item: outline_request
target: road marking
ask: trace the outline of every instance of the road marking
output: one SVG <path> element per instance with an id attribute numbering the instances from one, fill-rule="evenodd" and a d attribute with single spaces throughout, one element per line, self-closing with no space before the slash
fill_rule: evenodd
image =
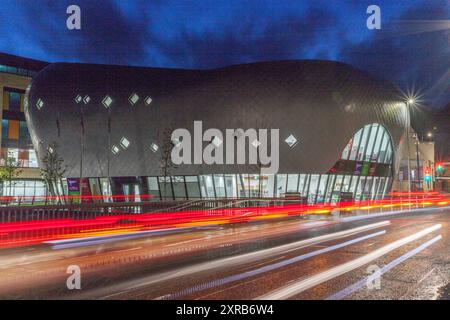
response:
<path id="1" fill-rule="evenodd" d="M 432 275 L 436 269 L 437 268 L 434 268 L 428 272 L 420 279 L 417 283 L 410 287 L 404 295 L 402 295 L 400 299 L 405 299 L 403 298 L 408 296 L 408 295 L 419 287 L 423 281 Z M 431 300 L 436 300 L 437 296 L 437 291 L 435 295 Z"/>
<path id="2" fill-rule="evenodd" d="M 274 300 L 287 299 L 304 291 L 329 280 L 365 265 L 374 260 L 404 245 L 419 239 L 441 228 L 442 224 L 437 224 L 411 235 L 398 240 L 382 247 L 361 257 L 335 267 L 323 272 L 321 272 L 306 279 L 298 281 L 257 298 L 260 300 Z"/>
<path id="3" fill-rule="evenodd" d="M 183 241 L 179 242 L 177 242 L 163 246 L 165 247 L 169 247 L 176 246 L 182 244 L 190 243 L 192 242 L 203 241 L 205 240 L 204 236 L 203 238 L 198 238 L 190 240 Z"/>
<path id="4" fill-rule="evenodd" d="M 282 260 L 286 259 L 286 256 L 283 255 L 283 256 L 278 257 L 265 261 L 252 265 L 248 266 L 244 266 L 242 269 L 242 272 L 247 272 L 243 270 L 251 270 L 257 268 L 261 266 L 268 265 L 273 262 Z"/>
<path id="5" fill-rule="evenodd" d="M 338 292 L 325 299 L 328 300 L 340 300 L 344 298 L 365 286 L 366 284 L 374 281 L 380 277 L 385 273 L 389 271 L 406 260 L 410 258 L 419 253 L 436 242 L 442 239 L 442 235 L 439 235 L 416 248 L 399 257 L 383 267 L 379 271 L 374 274 L 369 276 Z M 431 273 L 429 272 L 426 276 L 421 279 L 418 283 L 419 284 Z"/>
<path id="6" fill-rule="evenodd" d="M 288 266 L 306 259 L 325 253 L 335 250 L 385 234 L 385 230 L 370 234 L 338 244 L 327 247 L 304 254 L 285 260 L 251 270 L 238 274 L 215 280 L 188 288 L 182 290 L 176 293 L 166 295 L 156 299 L 175 299 L 200 291 L 223 285 L 241 280 L 264 273 Z"/>
<path id="7" fill-rule="evenodd" d="M 196 273 L 210 270 L 214 268 L 227 267 L 238 265 L 243 263 L 247 263 L 291 251 L 311 246 L 317 244 L 349 236 L 390 225 L 390 221 L 384 221 L 366 225 L 351 229 L 324 235 L 302 240 L 271 248 L 215 260 L 201 263 L 194 265 L 145 277 L 106 287 L 86 293 L 86 295 L 102 296 L 105 291 L 109 297 L 111 291 L 117 291 L 130 290 L 160 282 L 169 280 Z"/>
<path id="8" fill-rule="evenodd" d="M 123 249 L 114 251 L 114 253 L 123 252 L 135 251 L 138 250 L 143 249 L 143 247 L 133 247 L 135 248 Z"/>

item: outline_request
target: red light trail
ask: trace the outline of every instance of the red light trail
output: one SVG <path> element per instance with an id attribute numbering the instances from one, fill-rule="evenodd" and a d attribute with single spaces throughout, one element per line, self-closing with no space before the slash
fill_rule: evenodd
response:
<path id="1" fill-rule="evenodd" d="M 407 193 L 393 192 L 390 198 L 382 200 L 351 202 L 342 202 L 324 205 L 292 204 L 252 207 L 168 212 L 106 215 L 88 219 L 68 218 L 62 218 L 17 222 L 0 223 L 0 248 L 7 248 L 37 244 L 49 241 L 126 234 L 152 230 L 171 229 L 231 224 L 271 219 L 279 219 L 305 215 L 328 215 L 335 211 L 351 214 L 354 210 L 363 210 L 386 209 L 398 207 L 403 208 L 435 206 L 445 206 L 450 204 L 450 195 L 443 195 L 436 192 L 419 192 Z"/>

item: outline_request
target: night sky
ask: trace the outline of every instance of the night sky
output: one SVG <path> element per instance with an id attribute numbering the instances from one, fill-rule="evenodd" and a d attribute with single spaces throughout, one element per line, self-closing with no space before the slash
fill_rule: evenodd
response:
<path id="1" fill-rule="evenodd" d="M 438 108 L 448 104 L 450 99 L 450 0 L 407 0 L 375 1 L 355 0 L 301 1 L 274 0 L 260 1 L 253 0 L 145 1 L 55 0 L 51 1 L 35 0 L 0 0 L 0 51 L 13 54 L 52 62 L 61 61 L 185 68 L 211 68 L 235 64 L 267 60 L 300 59 L 326 59 L 343 61 L 392 81 L 405 91 L 412 88 L 422 94 L 425 104 Z M 81 7 L 82 31 L 71 31 L 66 28 L 66 7 L 74 3 Z M 366 28 L 367 7 L 373 3 L 381 7 L 382 30 L 370 30 Z"/>

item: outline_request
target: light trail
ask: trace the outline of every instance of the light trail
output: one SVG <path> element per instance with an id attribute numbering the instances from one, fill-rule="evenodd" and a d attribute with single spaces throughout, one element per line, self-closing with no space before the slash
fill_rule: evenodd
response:
<path id="1" fill-rule="evenodd" d="M 370 283 L 381 277 L 384 274 L 403 262 L 421 252 L 438 241 L 442 239 L 441 234 L 428 241 L 416 248 L 399 257 L 388 264 L 384 266 L 377 272 L 367 277 L 366 277 L 350 286 L 330 296 L 325 300 L 340 300 L 344 298 L 363 287 L 368 283 Z"/>
<path id="2" fill-rule="evenodd" d="M 317 244 L 350 236 L 360 233 L 390 225 L 390 221 L 383 221 L 354 228 L 311 238 L 298 241 L 291 243 L 257 251 L 201 263 L 191 266 L 185 267 L 175 270 L 157 274 L 105 288 L 92 291 L 89 295 L 108 297 L 121 293 L 124 291 L 135 289 L 157 283 L 170 280 L 181 277 L 218 268 L 227 268 L 242 264 L 269 258 L 275 255 L 280 255 L 292 251 L 308 247 Z M 114 294 L 104 293 L 104 292 L 118 292 Z"/>
<path id="3" fill-rule="evenodd" d="M 395 215 L 402 214 L 406 212 L 401 210 L 397 210 L 395 211 L 390 211 L 378 213 L 374 213 L 368 214 L 349 217 L 346 217 L 339 219 L 343 222 L 349 222 L 368 219 L 377 218 Z M 427 208 L 413 209 L 409 209 L 408 212 L 409 213 L 427 212 L 434 211 L 440 211 L 448 209 L 450 209 L 450 205 L 446 207 Z"/>
<path id="4" fill-rule="evenodd" d="M 89 237 L 68 239 L 60 240 L 48 241 L 43 243 L 52 245 L 52 249 L 63 249 L 95 245 L 118 241 L 127 240 L 150 236 L 156 236 L 165 235 L 192 230 L 196 230 L 200 228 L 176 228 L 174 229 L 162 229 L 128 233 L 130 234 L 124 234 L 122 233 L 113 235 L 93 236 Z"/>
<path id="5" fill-rule="evenodd" d="M 370 234 L 354 239 L 338 244 L 297 256 L 292 258 L 268 265 L 252 270 L 235 275 L 219 279 L 188 288 L 182 290 L 174 294 L 171 294 L 160 297 L 157 299 L 174 299 L 197 292 L 233 282 L 241 280 L 267 272 L 275 270 L 304 260 L 318 255 L 336 250 L 379 236 L 386 234 L 385 230 Z"/>
<path id="6" fill-rule="evenodd" d="M 432 226 L 407 237 L 400 239 L 361 257 L 335 267 L 323 272 L 319 273 L 308 278 L 283 287 L 272 292 L 261 296 L 256 299 L 260 300 L 274 300 L 287 299 L 315 286 L 339 276 L 362 266 L 372 261 L 385 255 L 390 252 L 399 248 L 404 245 L 419 239 L 441 228 L 442 224 L 437 224 Z"/>
<path id="7" fill-rule="evenodd" d="M 183 211 L 131 214 L 115 214 L 86 219 L 77 219 L 76 215 L 69 218 L 52 218 L 44 220 L 37 220 L 0 223 L 0 248 L 8 248 L 38 244 L 49 241 L 76 238 L 96 237 L 105 235 L 128 234 L 153 230 L 216 226 L 259 221 L 281 221 L 286 219 L 308 215 L 314 215 L 328 217 L 336 210 L 340 211 L 343 216 L 349 213 L 359 215 L 342 218 L 344 222 L 399 214 L 409 210 L 417 212 L 436 205 L 429 210 L 441 210 L 448 209 L 449 195 L 432 192 L 409 193 L 407 198 L 403 193 L 393 193 L 392 198 L 383 200 L 351 202 L 341 202 L 334 204 L 286 204 L 270 206 Z M 395 210 L 395 206 L 403 210 L 366 214 L 361 213 L 386 209 Z M 414 209 L 422 206 L 424 209 Z"/>

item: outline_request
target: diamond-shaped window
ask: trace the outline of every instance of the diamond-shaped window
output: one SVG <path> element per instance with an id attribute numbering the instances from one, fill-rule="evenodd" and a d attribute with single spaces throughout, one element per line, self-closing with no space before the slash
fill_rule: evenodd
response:
<path id="1" fill-rule="evenodd" d="M 220 147 L 221 146 L 223 142 L 222 139 L 218 138 L 220 137 L 214 136 L 212 140 L 211 139 L 211 143 L 216 147 Z"/>
<path id="2" fill-rule="evenodd" d="M 157 152 L 159 148 L 157 144 L 153 143 L 152 143 L 150 147 L 151 151 L 153 151 L 155 153 Z"/>
<path id="3" fill-rule="evenodd" d="M 122 137 L 120 141 L 120 144 L 123 149 L 127 149 L 129 147 L 130 143 L 130 142 L 126 137 Z"/>
<path id="4" fill-rule="evenodd" d="M 298 143 L 297 137 L 296 139 L 292 134 L 288 136 L 285 140 L 285 141 L 289 146 L 291 148 L 295 147 Z"/>
<path id="5" fill-rule="evenodd" d="M 113 102 L 112 98 L 108 95 L 106 95 L 102 101 L 102 103 L 105 108 L 109 108 Z"/>
<path id="6" fill-rule="evenodd" d="M 74 100 L 75 100 L 75 101 L 77 104 L 81 102 L 83 98 L 79 95 L 77 95 Z"/>
<path id="7" fill-rule="evenodd" d="M 152 99 L 150 96 L 147 96 L 144 100 L 144 101 L 147 106 L 151 104 L 153 100 Z"/>
<path id="8" fill-rule="evenodd" d="M 132 106 L 136 104 L 139 100 L 139 96 L 135 93 L 134 93 L 129 97 L 129 101 Z"/>
<path id="9" fill-rule="evenodd" d="M 84 103 L 87 104 L 91 101 L 91 97 L 90 99 L 89 95 L 86 95 L 83 99 Z"/>
<path id="10" fill-rule="evenodd" d="M 39 98 L 37 102 L 36 101 L 36 106 L 38 110 L 41 110 L 43 108 L 44 104 L 43 100 Z"/>
<path id="11" fill-rule="evenodd" d="M 117 147 L 119 146 L 113 145 L 111 151 L 114 155 L 118 154 L 120 151 L 121 150 Z"/>

